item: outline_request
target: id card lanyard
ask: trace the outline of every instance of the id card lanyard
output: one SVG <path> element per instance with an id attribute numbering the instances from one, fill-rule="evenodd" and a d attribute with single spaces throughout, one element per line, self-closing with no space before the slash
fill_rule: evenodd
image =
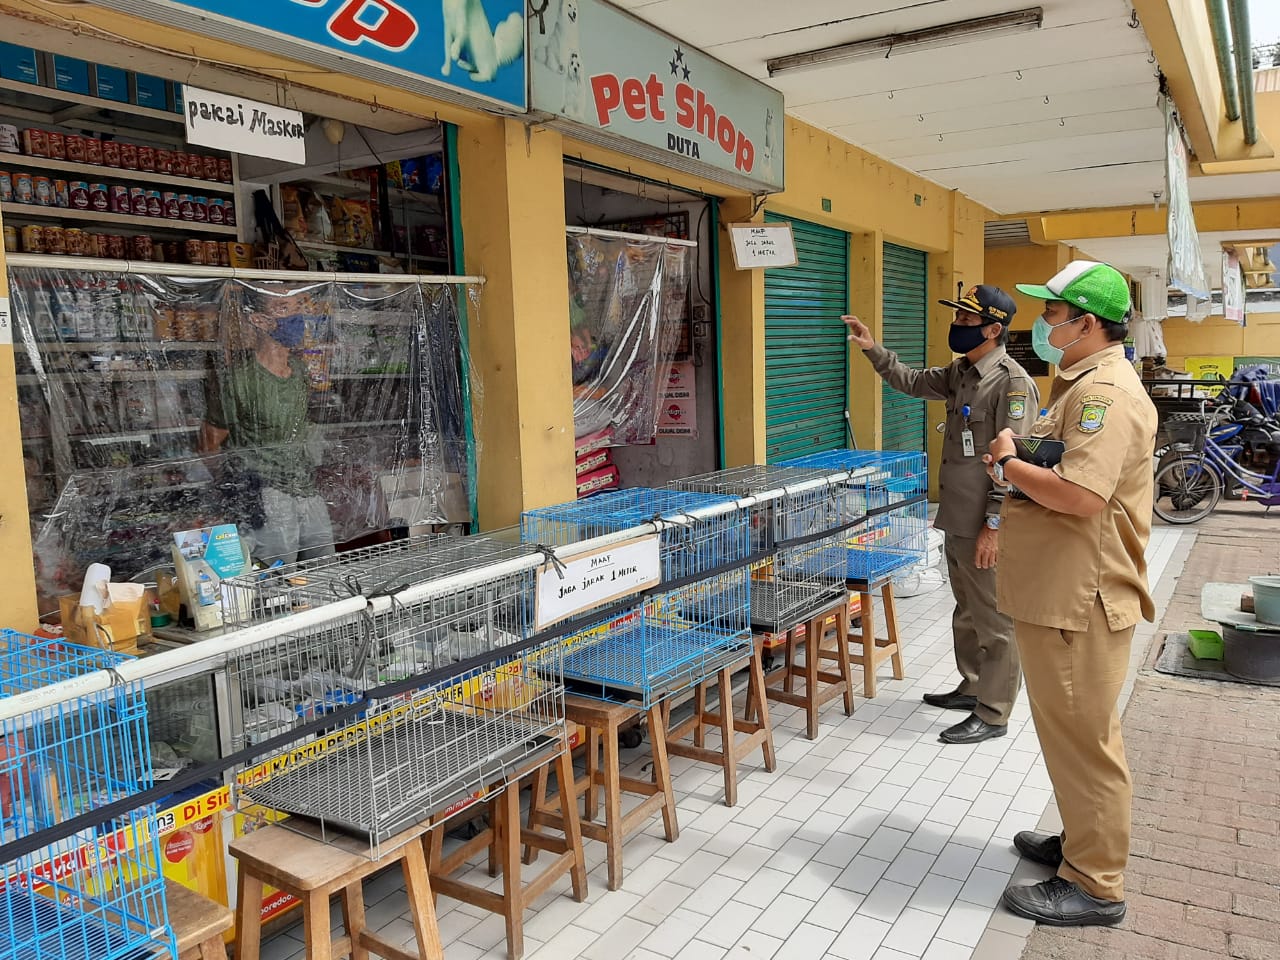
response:
<path id="1" fill-rule="evenodd" d="M 971 412 L 970 406 L 966 404 L 962 408 L 961 412 L 964 420 L 964 428 L 961 434 L 963 452 L 963 456 L 970 459 L 976 455 L 974 439 L 974 435 L 969 425 L 969 420 Z"/>

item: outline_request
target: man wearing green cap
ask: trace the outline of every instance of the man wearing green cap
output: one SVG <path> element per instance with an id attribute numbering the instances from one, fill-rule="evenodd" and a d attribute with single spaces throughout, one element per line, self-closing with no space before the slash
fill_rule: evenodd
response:
<path id="1" fill-rule="evenodd" d="M 993 480 L 1014 490 L 1004 503 L 997 580 L 997 606 L 1013 619 L 1030 705 L 1065 830 L 1058 837 L 1023 831 L 1014 840 L 1022 856 L 1057 868 L 1057 875 L 1044 883 L 1007 888 L 1003 901 L 1013 912 L 1050 925 L 1113 924 L 1125 916 L 1123 877 L 1129 850 L 1132 787 L 1123 747 L 1117 702 L 1127 675 L 1133 631 L 1139 619 L 1153 620 L 1154 607 L 1148 591 L 1145 551 L 1150 531 L 1153 489 L 1151 462 L 1158 415 L 1122 348 L 1131 306 L 1125 277 L 1109 265 L 1077 260 L 1043 285 L 1017 285 L 1020 292 L 1046 301 L 1043 316 L 1034 321 L 1033 345 L 1038 357 L 1058 367 L 1046 413 L 1036 420 L 1022 449 L 1050 467 L 1020 458 L 1010 430 L 993 439 L 986 461 Z"/>

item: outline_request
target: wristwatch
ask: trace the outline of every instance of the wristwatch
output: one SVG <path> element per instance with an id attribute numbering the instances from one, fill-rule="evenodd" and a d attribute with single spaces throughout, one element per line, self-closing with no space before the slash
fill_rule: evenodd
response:
<path id="1" fill-rule="evenodd" d="M 996 481 L 1002 484 L 1007 484 L 1008 482 L 1005 477 L 1004 468 L 1005 464 L 1009 461 L 1018 458 L 1013 454 L 1009 454 L 999 459 L 993 466 L 993 471 Z"/>
<path id="2" fill-rule="evenodd" d="M 986 528 L 994 531 L 999 529 L 1001 519 L 999 515 L 990 515 L 985 518 L 985 524 Z"/>

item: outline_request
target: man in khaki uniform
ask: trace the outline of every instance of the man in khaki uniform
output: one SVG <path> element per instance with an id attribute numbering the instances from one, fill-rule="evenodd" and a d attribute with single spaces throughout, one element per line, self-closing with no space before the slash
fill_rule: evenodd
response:
<path id="1" fill-rule="evenodd" d="M 1014 844 L 1025 857 L 1056 867 L 1058 876 L 1040 884 L 1008 887 L 1003 900 L 1013 912 L 1052 925 L 1112 924 L 1125 916 L 1123 877 L 1129 849 L 1132 788 L 1124 753 L 1117 702 L 1127 675 L 1132 637 L 1139 618 L 1153 620 L 1154 608 L 1148 589 L 1145 551 L 1150 531 L 1153 490 L 1151 461 L 1158 415 L 1122 348 L 1131 304 L 1127 281 L 1110 266 L 1077 260 L 1042 286 L 1017 286 L 1021 293 L 1046 300 L 1044 315 L 1036 321 L 1032 339 L 1038 356 L 1059 368 L 1045 414 L 1031 427 L 1031 437 L 1062 443 L 1022 444 L 1023 460 L 1009 430 L 996 437 L 986 458 L 993 479 L 1018 491 L 1004 502 L 997 592 L 1000 609 L 1013 618 L 1033 717 L 1064 825 L 1061 837 L 1022 832 Z"/>
<path id="2" fill-rule="evenodd" d="M 1037 387 L 1021 366 L 1004 349 L 1016 304 L 1007 293 L 991 285 L 978 285 L 956 301 L 938 301 L 956 310 L 948 341 L 953 352 L 963 355 L 947 366 L 915 371 L 875 341 L 857 318 L 846 317 L 851 339 L 862 348 L 879 375 L 895 389 L 912 396 L 946 402 L 947 415 L 940 472 L 940 506 L 934 525 L 945 533 L 945 554 L 956 605 L 952 623 L 955 658 L 962 680 L 955 691 L 925 695 L 924 701 L 939 708 L 969 710 L 969 717 L 939 734 L 943 742 L 957 744 L 975 743 L 1004 735 L 1021 682 L 1011 620 L 996 609 L 995 570 L 1002 493 L 996 492 L 981 459 L 991 439 L 1004 427 L 1029 423 L 1039 408 Z"/>

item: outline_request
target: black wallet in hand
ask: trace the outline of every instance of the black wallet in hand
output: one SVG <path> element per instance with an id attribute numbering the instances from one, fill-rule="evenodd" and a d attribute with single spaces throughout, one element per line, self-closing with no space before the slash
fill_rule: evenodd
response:
<path id="1" fill-rule="evenodd" d="M 1041 467 L 1051 468 L 1059 464 L 1065 451 L 1065 443 L 1051 438 L 1013 437 L 1017 458 Z M 1010 495 L 1017 499 L 1025 500 L 1030 499 L 1015 487 L 1011 487 Z"/>

